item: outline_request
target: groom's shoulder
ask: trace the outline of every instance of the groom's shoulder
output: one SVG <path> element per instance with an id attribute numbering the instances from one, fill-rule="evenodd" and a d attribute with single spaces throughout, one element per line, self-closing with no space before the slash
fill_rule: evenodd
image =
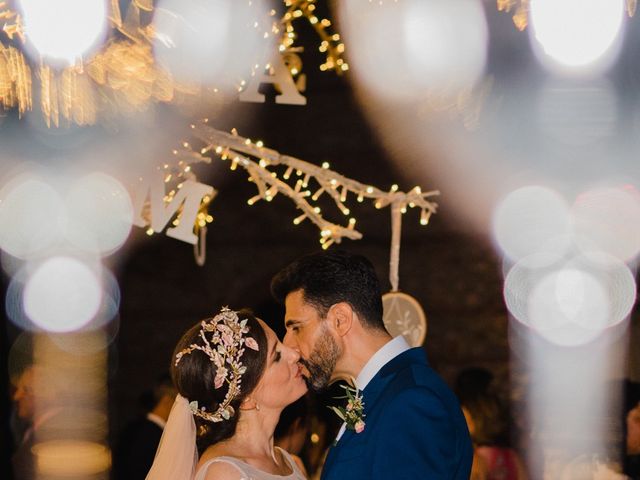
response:
<path id="1" fill-rule="evenodd" d="M 418 351 L 418 349 L 413 349 L 411 360 L 398 365 L 392 379 L 387 388 L 385 393 L 390 396 L 394 397 L 402 393 L 406 395 L 412 392 L 416 395 L 421 396 L 427 395 L 428 396 L 434 395 L 443 399 L 449 401 L 455 398 L 453 393 L 441 377 L 428 365 L 424 351 Z"/>

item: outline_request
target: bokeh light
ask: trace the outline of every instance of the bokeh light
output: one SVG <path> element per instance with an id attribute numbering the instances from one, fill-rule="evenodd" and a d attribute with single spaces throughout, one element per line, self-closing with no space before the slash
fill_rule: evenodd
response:
<path id="1" fill-rule="evenodd" d="M 82 262 L 73 258 L 65 257 L 54 257 L 43 262 L 31 276 L 25 285 L 23 301 L 25 313 L 36 325 L 45 330 L 56 332 L 64 332 L 76 330 L 90 322 L 98 311 L 102 301 L 102 291 L 100 282 L 92 270 Z"/>
<path id="2" fill-rule="evenodd" d="M 483 73 L 487 54 L 488 30 L 481 2 L 474 0 L 409 0 L 401 2 L 372 2 L 368 0 L 355 0 L 339 3 L 341 19 L 350 53 L 350 62 L 359 82 L 380 97 L 397 100 L 424 97 L 427 89 L 443 90 L 451 93 L 458 89 L 471 87 Z"/>
<path id="3" fill-rule="evenodd" d="M 625 0 L 530 0 L 530 14 L 532 43 L 539 57 L 546 66 L 572 69 L 589 67 L 595 69 L 603 69 L 615 58 L 620 41 L 620 34 L 625 8 Z"/>
<path id="4" fill-rule="evenodd" d="M 559 194 L 548 188 L 541 186 L 526 186 L 513 191 L 504 198 L 495 210 L 493 224 L 493 230 L 495 239 L 504 254 L 514 261 L 544 251 L 561 254 L 570 246 L 570 240 L 571 224 L 568 204 Z"/>
<path id="5" fill-rule="evenodd" d="M 640 193 L 632 185 L 625 188 L 599 188 L 588 191 L 578 196 L 572 210 L 576 235 L 576 243 L 585 252 L 601 251 L 609 254 L 624 262 L 631 261 L 635 259 L 640 251 Z"/>
<path id="6" fill-rule="evenodd" d="M 66 232 L 67 238 L 71 243 L 87 252 L 105 255 L 114 252 L 125 242 L 131 229 L 133 214 L 133 208 L 129 194 L 123 185 L 113 177 L 102 173 L 92 173 L 78 180 L 69 191 L 66 198 L 67 215 L 68 219 Z"/>
<path id="7" fill-rule="evenodd" d="M 34 330 L 34 326 L 27 316 L 24 310 L 24 288 L 27 276 L 27 267 L 25 266 L 13 275 L 6 291 L 5 300 L 5 311 L 9 320 L 11 320 L 15 325 L 24 330 Z"/>
<path id="8" fill-rule="evenodd" d="M 101 44 L 106 35 L 108 23 L 107 16 L 107 0 L 19 0 L 19 5 L 23 15 L 28 45 L 33 47 L 40 55 L 48 59 L 61 60 L 71 64 Z"/>
<path id="9" fill-rule="evenodd" d="M 38 470 L 42 475 L 61 476 L 76 478 L 83 476 L 94 476 L 108 470 L 111 465 L 111 455 L 109 450 L 105 445 L 94 442 L 73 440 L 55 440 L 41 443 L 34 447 L 34 453 L 37 460 Z"/>
<path id="10" fill-rule="evenodd" d="M 539 129 L 547 138 L 551 139 L 561 146 L 575 147 L 593 145 L 600 141 L 607 140 L 614 136 L 617 128 L 619 115 L 618 98 L 615 90 L 609 81 L 601 79 L 586 81 L 571 81 L 565 78 L 561 79 L 556 78 L 546 82 L 538 95 L 538 100 L 535 105 L 535 116 Z"/>
<path id="11" fill-rule="evenodd" d="M 26 175 L 21 175 L 8 182 L 0 192 L 0 247 L 13 256 L 24 259 L 30 256 L 41 252 L 57 243 L 61 237 L 66 223 L 64 204 L 56 190 L 48 184 L 37 178 Z"/>
<path id="12" fill-rule="evenodd" d="M 554 271 L 542 278 L 530 294 L 528 313 L 530 325 L 544 336 L 557 343 L 567 345 L 584 343 L 593 339 L 606 327 L 610 313 L 605 288 L 593 275 L 577 269 L 566 268 Z"/>
<path id="13" fill-rule="evenodd" d="M 552 263 L 548 253 L 533 255 L 520 261 L 509 271 L 504 284 L 504 294 L 506 305 L 513 317 L 531 328 L 548 340 L 558 345 L 569 346 L 581 345 L 598 337 L 604 330 L 625 320 L 633 307 L 636 296 L 636 284 L 633 274 L 624 263 L 604 253 L 592 254 L 588 256 L 577 255 L 570 259 L 559 257 Z"/>
<path id="14" fill-rule="evenodd" d="M 154 53 L 159 63 L 177 79 L 186 82 L 202 82 L 226 88 L 239 86 L 234 83 L 250 75 L 251 67 L 262 58 L 266 46 L 271 45 L 264 40 L 264 19 L 269 18 L 264 1 L 214 0 L 160 0 L 156 6 L 153 21 L 155 34 Z"/>

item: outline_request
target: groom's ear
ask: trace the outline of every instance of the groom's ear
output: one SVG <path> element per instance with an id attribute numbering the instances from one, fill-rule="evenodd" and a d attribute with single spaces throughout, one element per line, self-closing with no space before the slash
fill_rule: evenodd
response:
<path id="1" fill-rule="evenodd" d="M 343 336 L 347 334 L 353 325 L 355 313 L 349 304 L 345 302 L 340 302 L 332 306 L 330 311 L 331 315 L 332 326 L 339 336 Z"/>

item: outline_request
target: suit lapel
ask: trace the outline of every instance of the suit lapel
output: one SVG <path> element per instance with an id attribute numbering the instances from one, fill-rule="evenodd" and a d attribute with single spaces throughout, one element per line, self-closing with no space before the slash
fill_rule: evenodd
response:
<path id="1" fill-rule="evenodd" d="M 381 369 L 371 380 L 362 392 L 364 405 L 365 425 L 367 421 L 366 416 L 374 407 L 386 387 L 394 377 L 396 373 L 412 363 L 426 363 L 426 356 L 424 350 L 419 347 L 408 350 L 397 356 L 386 364 Z M 337 444 L 331 447 L 328 454 L 323 467 L 322 478 L 326 478 L 326 472 L 330 471 L 331 467 L 334 462 L 339 451 L 347 445 L 352 437 L 357 434 L 352 430 L 346 429 Z"/>

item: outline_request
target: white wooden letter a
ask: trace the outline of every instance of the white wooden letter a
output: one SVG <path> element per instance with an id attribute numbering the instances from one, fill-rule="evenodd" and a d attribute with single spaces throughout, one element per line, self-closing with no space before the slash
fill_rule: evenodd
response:
<path id="1" fill-rule="evenodd" d="M 246 88 L 239 96 L 240 101 L 260 103 L 265 103 L 265 96 L 257 91 L 262 83 L 272 84 L 281 93 L 276 96 L 275 103 L 282 104 L 306 105 L 306 98 L 299 93 L 293 80 L 290 72 L 284 62 L 283 56 L 279 53 L 272 57 L 271 68 L 272 74 L 264 70 L 258 72 L 249 80 Z"/>

